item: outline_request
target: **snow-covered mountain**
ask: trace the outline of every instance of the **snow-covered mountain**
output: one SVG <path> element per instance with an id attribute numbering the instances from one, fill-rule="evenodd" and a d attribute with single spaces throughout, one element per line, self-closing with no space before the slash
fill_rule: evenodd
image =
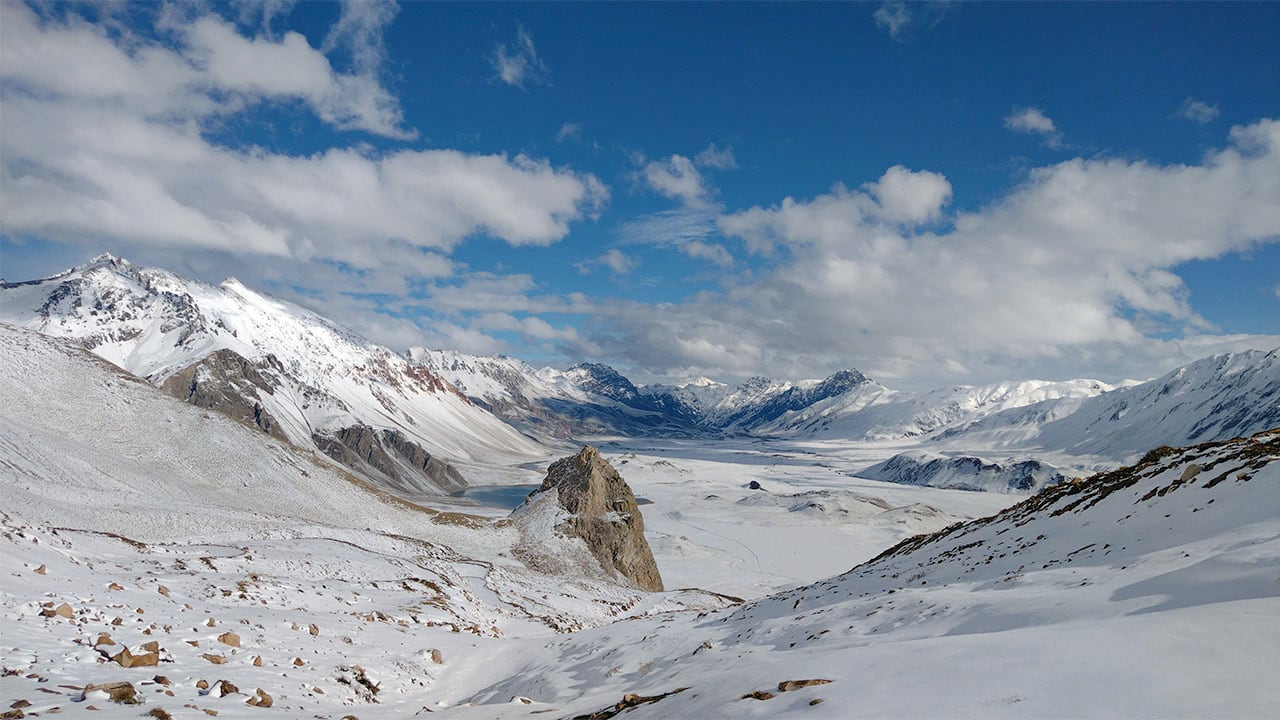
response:
<path id="1" fill-rule="evenodd" d="M 771 429 L 780 434 L 803 437 L 890 440 L 922 436 L 947 428 L 969 423 L 991 414 L 1051 399 L 1091 397 L 1120 387 L 1090 379 L 1063 381 L 1032 380 L 998 383 L 985 386 L 948 386 L 917 394 L 891 391 L 879 386 L 870 394 L 841 395 L 790 415 Z"/>
<path id="2" fill-rule="evenodd" d="M 1280 348 L 1269 352 L 1247 351 L 1203 358 L 1143 384 L 1128 386 L 1090 398 L 1068 397 L 1049 400 L 996 413 L 939 434 L 938 442 L 948 447 L 988 447 L 1106 461 L 1129 461 L 1158 445 L 1176 446 L 1242 436 L 1280 425 Z"/>
<path id="3" fill-rule="evenodd" d="M 546 457 L 549 451 L 470 401 L 441 377 L 301 307 L 257 293 L 233 279 L 213 286 L 104 255 L 87 264 L 44 280 L 3 285 L 0 289 L 0 320 L 43 333 L 79 340 L 95 354 L 185 400 L 225 413 L 303 448 L 314 447 L 385 488 L 406 496 L 459 489 L 464 486 L 458 467 L 483 475 L 485 466 Z"/>
<path id="4" fill-rule="evenodd" d="M 0 492 L 0 550 L 7 579 L 0 594 L 4 648 L 0 698 L 30 716 L 84 712 L 109 719 L 193 713 L 231 717 L 414 716 L 466 719 L 560 717 L 852 717 L 1273 716 L 1280 697 L 1271 675 L 1280 657 L 1280 585 L 1280 431 L 1182 449 L 1156 448 L 1132 466 L 1049 488 L 991 517 L 903 540 L 847 572 L 741 602 L 693 589 L 649 595 L 584 569 L 580 547 L 564 567 L 531 568 L 518 558 L 558 516 L 498 520 L 427 510 L 371 490 L 316 455 L 182 401 L 90 355 L 77 344 L 0 324 Z M 751 492 L 741 500 L 706 494 L 701 483 L 715 481 L 720 495 L 740 483 L 729 467 L 690 475 L 682 464 L 637 458 L 618 468 L 663 495 L 644 509 L 668 531 L 660 544 L 710 568 L 821 555 L 846 523 L 943 527 L 947 516 L 927 504 L 891 502 L 865 491 Z M 698 501 L 723 513 L 752 513 L 750 533 L 777 548 L 769 556 L 722 537 L 742 558 L 713 555 Z M 874 484 L 899 498 L 942 498 L 948 491 Z M 788 466 L 760 467 L 782 487 Z M 1018 672 L 993 672 L 990 657 Z M 949 493 L 982 501 L 987 493 Z"/>
<path id="5" fill-rule="evenodd" d="M 892 390 L 851 368 L 822 379 L 794 381 L 755 377 L 735 386 L 700 377 L 680 384 L 637 385 L 608 365 L 581 364 L 564 371 L 548 368 L 537 369 L 511 358 L 412 348 L 407 358 L 450 381 L 475 402 L 530 433 L 546 437 L 597 435 L 700 437 L 747 433 L 755 436 L 863 441 L 913 438 L 972 423 L 988 415 L 1053 399 L 1084 399 L 1121 387 L 1093 380 L 1007 382 L 985 386 L 950 386 L 922 394 Z"/>
<path id="6" fill-rule="evenodd" d="M 552 368 L 535 369 L 521 361 L 503 356 L 476 356 L 458 352 L 414 347 L 407 351 L 409 361 L 449 381 L 474 402 L 535 437 L 559 439 L 581 436 L 655 436 L 684 437 L 699 432 L 690 419 L 679 413 L 666 412 L 661 405 L 645 399 L 631 382 L 606 365 L 584 364 L 562 371 Z"/>

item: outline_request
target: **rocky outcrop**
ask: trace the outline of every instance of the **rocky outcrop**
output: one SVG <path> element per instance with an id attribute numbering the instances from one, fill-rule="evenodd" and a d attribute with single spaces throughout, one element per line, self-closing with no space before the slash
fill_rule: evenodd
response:
<path id="1" fill-rule="evenodd" d="M 288 440 L 279 423 L 258 401 L 262 394 L 271 395 L 280 384 L 271 375 L 284 371 L 275 357 L 270 355 L 260 361 L 252 361 L 228 349 L 220 349 L 167 378 L 160 386 L 164 392 L 196 406 L 213 410 L 284 441 Z"/>
<path id="2" fill-rule="evenodd" d="M 663 584 L 657 566 L 645 537 L 643 519 L 633 492 L 614 467 L 601 457 L 596 447 L 586 446 L 575 456 L 562 459 L 551 465 L 540 488 L 531 495 L 531 500 L 548 493 L 555 493 L 559 505 L 568 516 L 555 527 L 557 532 L 583 540 L 596 560 L 608 575 L 621 575 L 642 589 L 653 592 L 663 591 Z"/>
<path id="3" fill-rule="evenodd" d="M 338 462 L 360 473 L 375 478 L 384 486 L 398 492 L 411 495 L 460 492 L 469 486 L 459 471 L 447 462 L 431 455 L 420 446 L 396 430 L 386 429 L 380 430 L 361 424 L 326 433 L 313 435 L 313 440 L 319 449 Z"/>
<path id="4" fill-rule="evenodd" d="M 971 456 L 944 457 L 919 452 L 900 454 L 860 472 L 860 476 L 889 482 L 966 490 L 980 490 L 1002 492 L 1036 490 L 1065 480 L 1066 476 L 1055 466 L 1033 459 L 1010 461 L 1003 464 Z"/>

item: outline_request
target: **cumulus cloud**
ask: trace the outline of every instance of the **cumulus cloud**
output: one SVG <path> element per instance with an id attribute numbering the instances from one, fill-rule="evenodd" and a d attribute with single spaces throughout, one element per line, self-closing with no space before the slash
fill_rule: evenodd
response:
<path id="1" fill-rule="evenodd" d="M 1217 118 L 1220 113 L 1218 106 L 1188 97 L 1179 108 L 1177 115 L 1182 118 L 1201 125 L 1207 124 Z"/>
<path id="2" fill-rule="evenodd" d="M 531 34 L 522 25 L 518 25 L 515 39 L 510 45 L 499 43 L 495 47 L 490 58 L 498 80 L 508 85 L 524 89 L 527 84 L 543 84 L 549 81 L 549 69 L 539 57 Z"/>
<path id="3" fill-rule="evenodd" d="M 1041 135 L 1046 146 L 1057 149 L 1062 145 L 1063 135 L 1057 128 L 1053 120 L 1046 115 L 1040 109 L 1032 107 L 1014 109 L 1004 120 L 1005 127 L 1016 132 Z"/>
<path id="4" fill-rule="evenodd" d="M 1242 251 L 1280 238 L 1280 121 L 1266 120 L 1233 130 L 1229 146 L 1209 154 L 1197 165 L 1162 165 L 1122 159 L 1075 159 L 1034 170 L 1026 182 L 981 211 L 943 215 L 952 188 L 942 175 L 896 167 L 857 191 L 838 186 L 829 193 L 805 200 L 787 199 L 771 207 L 755 207 L 719 217 L 719 228 L 768 259 L 760 271 L 727 281 L 724 291 L 698 293 L 684 302 L 664 304 L 661 314 L 641 303 L 617 303 L 602 313 L 596 339 L 608 338 L 628 351 L 628 360 L 656 376 L 699 372 L 817 376 L 851 364 L 884 378 L 937 378 L 938 368 L 950 368 L 954 379 L 998 379 L 1068 365 L 1115 377 L 1231 347 L 1276 341 L 1265 338 L 1220 337 L 1196 311 L 1176 268 L 1183 263 Z"/>
<path id="5" fill-rule="evenodd" d="M 887 31 L 893 40 L 900 40 L 911 22 L 912 16 L 905 2 L 884 2 L 872 15 L 877 26 Z"/>
<path id="6" fill-rule="evenodd" d="M 521 155 L 472 155 L 450 150 L 373 152 L 339 147 L 309 156 L 286 156 L 259 148 L 235 149 L 210 142 L 202 132 L 202 118 L 236 111 L 255 101 L 297 97 L 334 126 L 399 133 L 394 98 L 368 92 L 360 77 L 335 74 L 325 55 L 296 33 L 286 33 L 279 41 L 241 35 L 233 25 L 216 16 L 204 16 L 187 25 L 181 50 L 141 42 L 127 48 L 81 21 L 41 20 L 25 6 L 6 3 L 0 39 L 0 89 L 3 93 L 0 182 L 6 201 L 0 213 L 7 232 L 67 240 L 109 241 L 217 249 L 238 253 L 330 259 L 363 267 L 397 260 L 404 246 L 446 253 L 470 234 L 486 233 L 515 245 L 545 245 L 563 238 L 570 222 L 595 212 L 608 193 L 597 179 Z M 380 43 L 374 37 L 390 18 L 386 7 L 356 3 L 345 9 L 329 38 L 351 48 L 357 67 L 372 71 L 381 61 Z"/>
<path id="7" fill-rule="evenodd" d="M 641 174 L 648 186 L 653 190 L 667 197 L 679 200 L 687 206 L 696 207 L 704 207 L 708 204 L 709 188 L 701 174 L 690 159 L 676 153 L 667 159 L 651 161 L 644 166 Z"/>

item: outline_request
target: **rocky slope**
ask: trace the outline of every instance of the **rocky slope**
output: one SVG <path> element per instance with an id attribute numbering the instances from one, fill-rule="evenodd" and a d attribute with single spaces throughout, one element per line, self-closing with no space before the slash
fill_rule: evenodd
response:
<path id="1" fill-rule="evenodd" d="M 254 292 L 232 279 L 215 287 L 104 255 L 88 264 L 44 280 L 0 287 L 0 319 L 53 336 L 74 338 L 105 359 L 191 403 L 217 411 L 303 448 L 317 448 L 372 481 L 405 496 L 445 492 L 460 486 L 458 468 L 474 467 L 483 476 L 485 464 L 501 465 L 548 456 L 546 450 L 473 403 L 437 375 L 302 308 Z"/>
<path id="2" fill-rule="evenodd" d="M 901 453 L 885 461 L 874 465 L 859 473 L 863 477 L 897 483 L 954 489 L 1002 492 L 1027 491 L 1038 489 L 1067 479 L 1057 467 L 1036 460 L 1028 459 L 1003 462 L 989 462 L 973 456 L 943 456 L 921 451 L 909 453 Z"/>

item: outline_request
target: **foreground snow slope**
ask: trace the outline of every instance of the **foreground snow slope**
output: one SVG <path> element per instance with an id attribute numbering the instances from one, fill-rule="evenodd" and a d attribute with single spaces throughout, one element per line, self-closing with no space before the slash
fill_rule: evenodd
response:
<path id="1" fill-rule="evenodd" d="M 182 718 L 188 705 L 234 717 L 269 712 L 243 703 L 260 687 L 273 697 L 277 718 L 336 713 L 349 704 L 377 705 L 390 716 L 410 715 L 437 700 L 434 679 L 485 642 L 501 637 L 551 634 L 663 609 L 722 607 L 725 601 L 702 592 L 648 594 L 597 578 L 583 562 L 571 574 L 533 572 L 514 558 L 516 544 L 530 540 L 513 524 L 425 510 L 372 491 L 326 460 L 221 417 L 178 401 L 69 343 L 0 324 L 0 498 L 0 557 L 5 579 L 0 584 L 0 698 L 5 706 L 26 699 L 29 712 L 104 710 L 94 717 L 135 717 L 156 706 Z M 103 648 L 114 657 L 124 645 L 137 655 L 149 640 L 161 644 L 160 666 L 126 668 L 102 659 L 92 645 L 104 631 L 118 644 Z M 79 687 L 117 681 L 131 681 L 148 699 L 144 708 L 116 706 L 95 695 L 78 704 Z M 227 680 L 245 692 L 218 697 L 196 686 L 199 680 Z M 585 548 L 562 538 L 557 545 L 564 558 L 591 557 Z M 365 673 L 382 684 L 380 697 L 361 683 Z M 216 640 L 227 630 L 240 636 L 238 648 Z M 41 615 L 66 602 L 71 618 Z M 445 665 L 432 661 L 431 648 L 442 649 Z M 159 673 L 172 684 L 144 685 Z"/>
<path id="2" fill-rule="evenodd" d="M 630 692 L 655 701 L 637 705 L 627 718 L 871 717 L 1274 717 L 1280 714 L 1280 689 L 1272 676 L 1280 661 L 1280 466 L 1280 431 L 1254 438 L 1151 454 L 1142 463 L 1076 483 L 1058 484 L 995 516 L 903 542 L 878 558 L 830 580 L 782 592 L 742 607 L 700 617 L 680 616 L 626 622 L 550 641 L 517 641 L 472 666 L 486 670 L 441 678 L 457 698 L 476 704 L 447 711 L 442 717 L 571 717 L 613 708 Z M 783 691 L 779 684 L 797 680 L 831 681 Z M 534 704 L 509 704 L 512 696 L 527 696 Z"/>
<path id="3" fill-rule="evenodd" d="M 293 444 L 309 449 L 321 437 L 359 425 L 396 431 L 432 454 L 461 464 L 498 465 L 550 457 L 547 450 L 466 399 L 444 381 L 389 350 L 376 345 L 301 307 L 254 292 L 233 279 L 214 287 L 158 269 L 140 267 L 105 254 L 90 263 L 45 280 L 5 285 L 0 291 L 0 320 L 54 336 L 78 339 L 96 355 L 156 385 L 220 350 L 228 350 L 252 362 L 260 380 L 249 388 L 248 406 L 259 402 Z M 207 369 L 197 372 L 197 381 L 210 375 Z"/>

